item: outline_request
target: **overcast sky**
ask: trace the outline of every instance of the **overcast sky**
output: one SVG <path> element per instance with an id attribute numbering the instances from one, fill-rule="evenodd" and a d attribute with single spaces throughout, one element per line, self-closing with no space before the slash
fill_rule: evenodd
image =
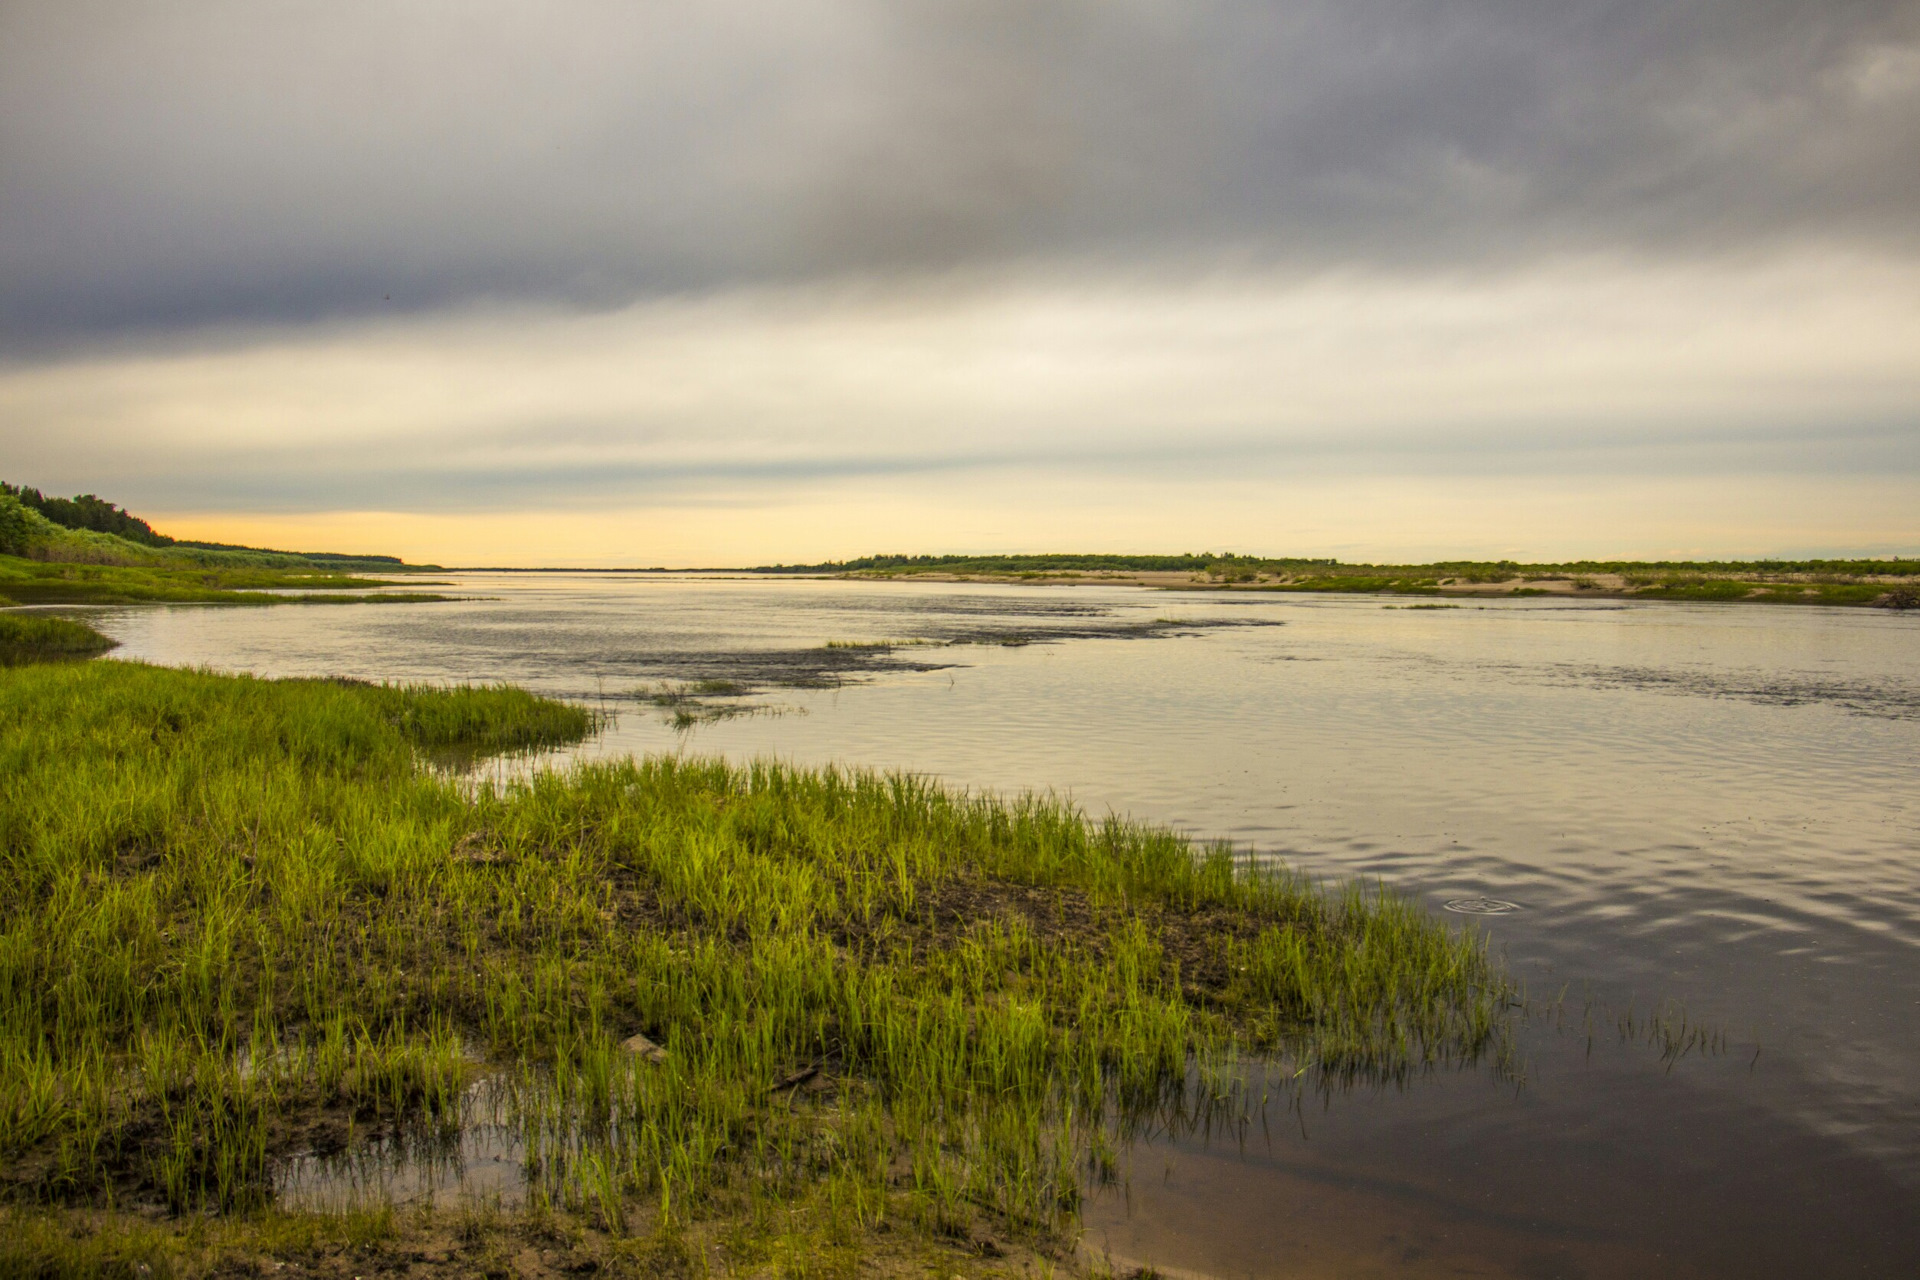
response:
<path id="1" fill-rule="evenodd" d="M 1327 2 L 585 3 L 0 0 L 0 477 L 118 499 L 175 532 L 489 563 L 692 564 L 806 559 L 887 550 L 1237 550 L 1373 556 L 1920 552 L 1920 1 Z"/>

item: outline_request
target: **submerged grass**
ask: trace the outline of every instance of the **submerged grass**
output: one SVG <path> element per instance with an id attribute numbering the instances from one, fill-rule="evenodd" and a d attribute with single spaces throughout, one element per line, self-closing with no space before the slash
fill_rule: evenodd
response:
<path id="1" fill-rule="evenodd" d="M 708 678 L 690 681 L 665 681 L 655 684 L 638 686 L 634 691 L 634 697 L 643 702 L 662 707 L 673 707 L 699 704 L 704 699 L 718 697 L 730 698 L 746 696 L 754 692 L 754 687 L 740 680 L 721 678 Z"/>
<path id="2" fill-rule="evenodd" d="M 744 700 L 757 691 L 754 686 L 743 681 L 725 678 L 707 678 L 691 681 L 668 681 L 638 686 L 631 695 L 637 700 L 660 709 L 665 722 L 682 731 L 702 725 L 739 718 L 787 714 L 796 709 L 768 705 Z"/>
<path id="3" fill-rule="evenodd" d="M 588 732 L 589 713 L 505 688 L 435 690 L 255 679 L 107 663 L 0 671 L 0 1181 L 17 1227 L 53 1212 L 74 1244 L 136 1229 L 124 1212 L 146 1206 L 260 1223 L 249 1247 L 272 1250 L 277 1171 L 290 1154 L 350 1150 L 375 1133 L 457 1129 L 477 1078 L 503 1092 L 526 1153 L 527 1215 L 556 1215 L 646 1270 L 780 1267 L 960 1239 L 979 1226 L 1048 1249 L 1070 1228 L 1084 1182 L 1113 1168 L 1113 1143 L 1143 1125 L 1177 1128 L 1243 1113 L 1241 1057 L 1258 1054 L 1310 1079 L 1385 1081 L 1507 1050 L 1512 991 L 1475 934 L 1451 932 L 1402 899 L 1360 887 L 1337 895 L 1159 829 L 1087 818 L 1053 799 L 989 800 L 907 776 L 668 758 L 595 764 L 497 787 L 464 785 L 425 766 L 430 749 L 511 749 Z M 667 1052 L 633 1052 L 636 1033 Z"/>

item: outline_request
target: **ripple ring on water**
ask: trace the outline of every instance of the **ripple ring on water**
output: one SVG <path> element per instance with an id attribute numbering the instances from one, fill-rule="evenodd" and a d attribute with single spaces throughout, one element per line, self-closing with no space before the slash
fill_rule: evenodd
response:
<path id="1" fill-rule="evenodd" d="M 1445 909 L 1454 913 L 1481 915 L 1499 915 L 1519 911 L 1523 909 L 1520 905 L 1509 901 L 1482 896 L 1453 899 L 1444 903 Z"/>

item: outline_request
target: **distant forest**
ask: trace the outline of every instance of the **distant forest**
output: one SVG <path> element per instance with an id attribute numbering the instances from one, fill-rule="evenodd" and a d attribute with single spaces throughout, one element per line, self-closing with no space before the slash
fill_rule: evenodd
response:
<path id="1" fill-rule="evenodd" d="M 17 498 L 22 504 L 35 510 L 54 523 L 70 529 L 80 529 L 110 534 L 147 546 L 158 547 L 174 545 L 175 539 L 154 531 L 147 521 L 134 516 L 124 509 L 93 494 L 82 494 L 71 498 L 47 497 L 36 488 L 13 485 L 0 480 L 0 492 Z"/>

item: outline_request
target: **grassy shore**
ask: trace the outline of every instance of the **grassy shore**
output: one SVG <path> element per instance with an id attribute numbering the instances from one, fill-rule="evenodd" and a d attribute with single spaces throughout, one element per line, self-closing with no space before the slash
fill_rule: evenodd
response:
<path id="1" fill-rule="evenodd" d="M 495 789 L 433 770 L 431 752 L 529 749 L 589 733 L 589 713 L 503 687 L 441 690 L 249 679 L 100 661 L 0 670 L 0 1246 L 0 1273 L 33 1275 L 200 1274 L 287 1262 L 342 1274 L 600 1266 L 618 1273 L 831 1275 L 939 1266 L 971 1275 L 1065 1255 L 1082 1189 L 1115 1173 L 1130 1130 L 1229 1121 L 1244 1103 L 1242 1059 L 1267 1058 L 1288 1078 L 1381 1081 L 1505 1051 L 1512 991 L 1479 943 L 1392 897 L 1358 890 L 1334 896 L 1157 829 L 1089 820 L 1053 801 L 970 798 L 909 777 L 666 759 L 594 765 Z M 526 1188 L 503 1206 L 361 1205 L 346 1213 L 303 1212 L 286 1203 L 288 1158 L 435 1148 L 485 1107 L 516 1136 Z"/>
<path id="2" fill-rule="evenodd" d="M 922 578 L 1038 582 L 1129 582 L 1168 588 L 1476 597 L 1558 595 L 1581 597 L 1920 608 L 1920 559 L 1703 562 L 1584 561 L 1552 564 L 1458 561 L 1418 565 L 1345 564 L 1326 559 L 1281 559 L 1213 553 L 1171 556 L 1074 555 L 934 556 L 878 556 L 806 566 L 768 566 L 756 573 L 826 573 L 869 578 Z"/>

